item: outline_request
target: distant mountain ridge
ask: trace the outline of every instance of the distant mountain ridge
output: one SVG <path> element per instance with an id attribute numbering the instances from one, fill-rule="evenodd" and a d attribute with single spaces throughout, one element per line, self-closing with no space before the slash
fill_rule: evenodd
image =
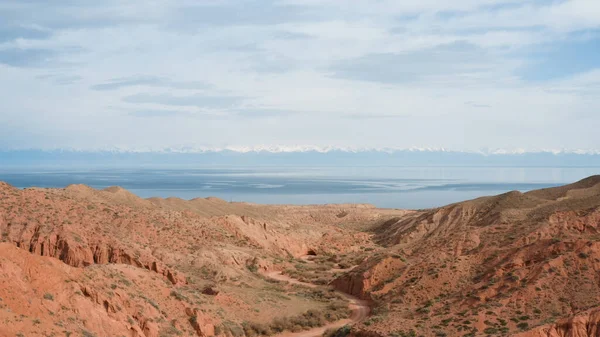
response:
<path id="1" fill-rule="evenodd" d="M 530 149 L 516 148 L 512 149 L 496 148 L 484 148 L 476 150 L 459 150 L 442 147 L 357 147 L 302 145 L 258 145 L 254 146 L 225 146 L 221 147 L 195 146 L 163 147 L 159 148 L 145 147 L 141 148 L 115 147 L 110 147 L 94 149 L 66 148 L 40 149 L 35 148 L 9 149 L 0 149 L 0 152 L 29 152 L 36 151 L 62 153 L 66 152 L 87 153 L 184 153 L 191 154 L 228 152 L 249 153 L 291 153 L 316 152 L 320 153 L 339 152 L 357 153 L 372 152 L 394 153 L 405 152 L 420 152 L 467 153 L 485 155 L 507 155 L 551 153 L 556 155 L 563 154 L 594 155 L 600 155 L 600 149 Z"/>
<path id="2" fill-rule="evenodd" d="M 350 166 L 486 166 L 551 167 L 600 167 L 600 153 L 592 151 L 542 151 L 536 152 L 495 150 L 486 152 L 465 152 L 440 149 L 376 149 L 308 148 L 275 148 L 214 149 L 198 150 L 167 149 L 160 151 L 132 151 L 119 149 L 100 151 L 66 150 L 0 150 L 0 166 L 4 168 L 13 167 L 56 167 L 66 165 L 73 167 L 165 167 L 230 166 L 335 166 L 339 165 Z"/>

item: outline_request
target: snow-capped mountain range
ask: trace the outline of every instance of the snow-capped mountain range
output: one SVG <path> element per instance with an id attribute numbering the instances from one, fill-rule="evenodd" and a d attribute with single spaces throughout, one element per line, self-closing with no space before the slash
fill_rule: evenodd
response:
<path id="1" fill-rule="evenodd" d="M 513 155 L 536 154 L 555 154 L 600 155 L 600 149 L 525 149 L 521 148 L 509 149 L 496 148 L 494 149 L 485 148 L 477 150 L 464 150 L 450 149 L 442 147 L 412 147 L 408 148 L 384 147 L 377 148 L 371 147 L 351 147 L 329 146 L 301 145 L 268 145 L 242 146 L 231 145 L 220 147 L 198 146 L 188 146 L 166 147 L 161 148 L 145 147 L 135 148 L 114 146 L 110 147 L 90 149 L 70 148 L 32 149 L 0 149 L 0 152 L 27 152 L 36 151 L 62 153 L 68 152 L 79 153 L 168 153 L 193 154 L 226 152 L 245 153 L 307 153 L 311 152 L 320 153 L 340 152 L 351 153 L 358 153 L 377 152 L 390 154 L 402 152 L 449 153 L 479 154 L 482 155 Z"/>
<path id="2" fill-rule="evenodd" d="M 532 167 L 600 167 L 600 150 L 561 150 L 487 149 L 475 151 L 462 151 L 443 148 L 350 148 L 330 146 L 227 146 L 219 148 L 204 147 L 146 148 L 142 149 L 120 148 L 108 148 L 91 150 L 75 149 L 38 150 L 0 150 L 0 169 L 7 167 L 61 167 L 127 167 L 134 168 L 139 167 L 200 168 L 209 166 L 232 167 L 255 166 L 415 166 L 475 166 Z"/>

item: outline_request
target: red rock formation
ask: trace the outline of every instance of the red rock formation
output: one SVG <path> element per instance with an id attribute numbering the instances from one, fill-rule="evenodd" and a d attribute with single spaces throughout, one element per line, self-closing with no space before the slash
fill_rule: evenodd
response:
<path id="1" fill-rule="evenodd" d="M 189 320 L 192 326 L 196 332 L 198 336 L 205 337 L 212 337 L 215 335 L 215 331 L 214 320 L 196 309 L 186 308 L 186 314 L 190 317 Z"/>
<path id="2" fill-rule="evenodd" d="M 371 235 L 337 227 L 339 223 L 352 224 L 375 221 L 389 213 L 395 215 L 403 213 L 349 205 L 311 206 L 266 206 L 228 202 L 212 199 L 181 200 L 172 198 L 144 200 L 117 187 L 99 191 L 83 186 L 71 186 L 66 189 L 19 189 L 0 183 L 0 239 L 5 243 L 0 245 L 0 330 L 0 336 L 55 334 L 114 336 L 134 336 L 187 335 L 213 336 L 222 316 L 233 321 L 232 330 L 243 321 L 264 321 L 286 314 L 287 310 L 297 311 L 296 302 L 282 296 L 250 306 L 256 293 L 277 287 L 285 291 L 285 285 L 271 284 L 256 276 L 254 269 L 268 271 L 289 263 L 290 256 L 300 256 L 311 250 L 319 254 L 354 250 L 358 244 L 368 244 Z M 323 305 L 301 296 L 302 307 L 316 308 Z M 186 315 L 185 308 L 197 304 L 203 311 L 193 310 L 191 316 Z M 208 284 L 219 284 L 218 290 L 204 287 Z M 5 252 L 10 259 L 2 259 Z"/>
<path id="3" fill-rule="evenodd" d="M 73 267 L 83 267 L 95 264 L 126 264 L 154 271 L 162 275 L 174 284 L 184 284 L 186 280 L 184 275 L 164 267 L 163 263 L 152 257 L 147 255 L 134 256 L 128 249 L 115 245 L 104 243 L 100 240 L 93 242 L 83 239 L 76 233 L 52 232 L 43 235 L 40 225 L 31 227 L 25 226 L 18 232 L 12 231 L 5 226 L 0 228 L 0 235 L 15 244 L 19 247 L 37 255 L 55 257 Z"/>
<path id="4" fill-rule="evenodd" d="M 600 177 L 592 177 L 581 182 L 562 187 L 524 193 L 512 192 L 497 196 L 480 198 L 435 209 L 411 213 L 388 222 L 375 229 L 375 240 L 385 248 L 374 255 L 391 256 L 396 254 L 406 260 L 406 264 L 382 269 L 378 260 L 369 259 L 352 271 L 334 281 L 335 287 L 363 298 L 373 298 L 377 306 L 374 310 L 375 316 L 365 324 L 356 328 L 356 332 L 386 336 L 401 332 L 406 335 L 412 329 L 416 335 L 432 336 L 436 335 L 503 334 L 515 333 L 560 317 L 568 317 L 600 304 L 600 288 L 596 278 L 600 270 Z M 596 312 L 573 317 L 530 332 L 538 336 L 598 336 Z"/>
<path id="5" fill-rule="evenodd" d="M 405 265 L 399 258 L 389 257 L 375 259 L 367 262 L 362 266 L 349 272 L 333 281 L 331 285 L 341 291 L 352 295 L 362 299 L 371 299 L 371 293 L 376 287 L 382 285 L 383 283 L 399 274 Z"/>
<path id="6" fill-rule="evenodd" d="M 522 333 L 515 335 L 515 337 L 596 337 L 600 336 L 600 309 L 596 309 L 578 315 L 568 319 L 560 320 L 554 324 L 541 327 Z"/>

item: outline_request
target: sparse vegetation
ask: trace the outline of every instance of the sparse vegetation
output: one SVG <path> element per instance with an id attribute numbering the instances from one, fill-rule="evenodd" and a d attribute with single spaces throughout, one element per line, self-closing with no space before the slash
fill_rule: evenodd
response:
<path id="1" fill-rule="evenodd" d="M 169 326 L 165 328 L 159 332 L 159 337 L 163 337 L 182 336 L 183 334 L 183 332 L 179 330 L 174 326 L 173 325 L 169 325 Z"/>
<path id="2" fill-rule="evenodd" d="M 328 329 L 324 332 L 323 337 L 345 337 L 349 335 L 351 331 L 351 327 L 352 326 L 346 325 L 341 328 L 337 329 Z"/>
<path id="3" fill-rule="evenodd" d="M 132 326 L 152 322 L 158 325 L 159 337 L 194 335 L 204 316 L 221 323 L 214 328 L 217 334 L 235 337 L 267 336 L 286 331 L 299 331 L 321 326 L 348 316 L 347 302 L 325 287 L 310 288 L 271 279 L 258 267 L 270 265 L 295 279 L 314 284 L 326 284 L 343 275 L 335 285 L 347 291 L 369 293 L 373 301 L 372 316 L 362 321 L 357 330 L 375 331 L 385 337 L 507 335 L 553 322 L 574 312 L 583 312 L 591 308 L 600 291 L 596 281 L 596 236 L 565 228 L 562 224 L 574 219 L 585 219 L 591 211 L 596 220 L 596 206 L 588 200 L 578 200 L 576 194 L 563 200 L 560 209 L 569 209 L 571 202 L 586 205 L 560 215 L 559 221 L 548 223 L 548 216 L 553 216 L 554 199 L 543 199 L 544 208 L 537 208 L 535 199 L 525 208 L 505 207 L 506 198 L 484 198 L 442 209 L 417 211 L 388 222 L 380 229 L 381 213 L 368 232 L 349 234 L 343 230 L 357 218 L 354 210 L 319 211 L 302 209 L 302 214 L 281 231 L 267 215 L 264 220 L 244 219 L 244 224 L 217 216 L 209 220 L 196 216 L 181 200 L 174 209 L 166 203 L 159 212 L 121 205 L 117 202 L 96 202 L 100 197 L 75 203 L 64 190 L 50 199 L 65 203 L 64 209 L 56 210 L 35 204 L 44 197 L 28 199 L 33 206 L 23 204 L 11 210 L 4 208 L 11 233 L 2 232 L 2 239 L 13 244 L 47 242 L 58 235 L 74 247 L 92 252 L 76 257 L 75 267 L 86 266 L 81 273 L 70 273 L 67 279 L 59 282 L 54 295 L 36 288 L 32 299 L 42 297 L 45 308 L 36 316 L 15 316 L 14 320 L 39 330 L 41 325 L 61 328 L 59 333 L 71 329 L 74 335 L 94 336 L 78 329 L 97 326 L 80 315 L 79 299 L 65 303 L 74 293 L 84 296 L 100 309 L 117 312 L 124 325 Z M 318 254 L 299 260 L 282 251 L 280 235 L 296 236 L 295 228 L 310 221 L 310 235 L 304 238 Z M 273 315 L 273 308 L 295 309 L 289 316 L 265 321 L 265 315 Z M 344 337 L 350 333 L 351 327 L 326 331 L 324 337 Z M 0 308 L 5 309 L 16 294 L 13 287 L 0 298 Z M 329 230 L 328 219 L 343 213 L 340 221 Z M 391 317 L 413 320 L 409 330 Z M 21 232 L 40 236 L 36 239 L 17 237 Z M 43 248 L 27 246 L 29 256 Z M 458 226 L 466 215 L 469 220 L 468 226 Z M 251 218 L 254 206 L 243 206 Z M 159 289 L 150 300 L 147 289 Z M 588 297 L 577 294 L 581 288 L 590 293 Z M 119 266 L 109 265 L 106 261 L 119 261 Z M 117 240 L 115 247 L 101 246 Z M 23 275 L 23 282 L 30 281 L 29 275 Z M 42 264 L 40 268 L 51 268 L 52 264 Z M 509 234 L 515 241 L 504 241 Z M 89 233 L 100 236 L 97 241 Z M 381 259 L 386 262 L 374 267 Z M 358 265 L 354 271 L 345 270 Z"/>
<path id="4" fill-rule="evenodd" d="M 347 318 L 350 313 L 346 303 L 341 301 L 334 301 L 328 305 L 324 310 L 310 310 L 300 315 L 291 317 L 277 318 L 273 320 L 270 324 L 264 324 L 252 322 L 245 322 L 242 325 L 244 332 L 247 337 L 262 336 L 268 336 L 286 331 L 296 332 L 322 326 L 330 322 L 334 322 L 343 318 Z"/>
<path id="5" fill-rule="evenodd" d="M 175 290 L 172 290 L 170 293 L 170 295 L 178 300 L 183 301 L 188 301 L 188 298 L 186 296 L 179 292 Z"/>
<path id="6" fill-rule="evenodd" d="M 483 330 L 485 331 L 482 331 L 486 334 L 494 334 L 498 333 L 498 329 L 493 327 L 489 327 Z"/>
<path id="7" fill-rule="evenodd" d="M 86 330 L 82 330 L 81 332 L 83 337 L 95 337 L 97 336 L 93 333 Z"/>

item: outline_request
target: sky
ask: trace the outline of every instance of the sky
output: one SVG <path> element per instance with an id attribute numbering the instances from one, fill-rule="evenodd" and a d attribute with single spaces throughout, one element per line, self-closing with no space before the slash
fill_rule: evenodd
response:
<path id="1" fill-rule="evenodd" d="M 494 149 L 600 149 L 600 1 L 596 0 L 403 0 L 262 0 L 258 1 L 180 0 L 85 1 L 77 0 L 6 0 L 0 2 L 0 149 L 123 149 L 208 148 L 230 146 L 326 146 L 360 148 L 398 148 L 421 147 L 461 150 Z"/>

